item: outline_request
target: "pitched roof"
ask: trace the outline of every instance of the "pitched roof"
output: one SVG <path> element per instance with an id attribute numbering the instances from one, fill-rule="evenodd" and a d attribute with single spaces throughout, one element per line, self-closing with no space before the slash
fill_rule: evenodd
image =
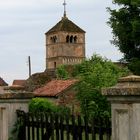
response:
<path id="1" fill-rule="evenodd" d="M 8 85 L 0 76 L 0 86 L 7 86 Z"/>
<path id="2" fill-rule="evenodd" d="M 76 32 L 78 32 L 85 33 L 85 31 L 78 26 L 66 17 L 63 17 L 58 23 L 47 32 L 46 33 L 46 34 L 59 31 Z"/>
<path id="3" fill-rule="evenodd" d="M 24 85 L 26 81 L 27 80 L 14 80 L 12 85 L 15 85 L 24 86 Z"/>
<path id="4" fill-rule="evenodd" d="M 51 97 L 54 97 L 61 93 L 65 90 L 67 89 L 76 83 L 78 80 L 72 79 L 74 80 L 53 80 L 48 83 L 43 87 L 35 90 L 34 93 L 35 96 L 39 96 L 46 97 L 44 96 L 49 97 L 47 96 Z"/>

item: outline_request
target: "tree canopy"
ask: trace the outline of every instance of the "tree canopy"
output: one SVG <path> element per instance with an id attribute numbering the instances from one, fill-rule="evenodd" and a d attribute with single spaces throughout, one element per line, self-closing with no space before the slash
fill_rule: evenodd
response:
<path id="1" fill-rule="evenodd" d="M 107 58 L 101 58 L 103 57 L 96 55 L 94 55 L 89 59 L 84 60 L 81 64 L 77 64 L 69 67 L 70 66 L 62 66 L 60 67 L 61 73 L 59 70 L 58 72 L 60 72 L 60 78 L 66 78 L 63 76 L 69 77 L 72 78 L 70 77 L 78 78 L 80 81 L 77 86 L 77 97 L 80 102 L 81 108 L 81 112 L 84 114 L 97 117 L 102 116 L 102 117 L 106 116 L 110 114 L 110 106 L 107 101 L 105 97 L 101 95 L 101 88 L 106 87 L 112 86 L 116 84 L 119 77 L 124 76 L 129 73 L 127 68 L 121 68 L 112 63 L 111 61 L 106 59 Z M 62 73 L 63 70 L 64 75 Z M 64 74 L 67 73 L 66 75 Z M 72 68 L 73 66 L 73 70 Z M 59 73 L 58 74 L 59 77 Z"/>
<path id="2" fill-rule="evenodd" d="M 113 40 L 111 41 L 115 46 L 119 48 L 119 49 L 124 55 L 124 59 L 131 63 L 132 59 L 136 58 L 140 60 L 140 1 L 138 0 L 113 0 L 113 3 L 119 5 L 119 8 L 115 9 L 111 10 L 113 9 L 108 8 L 109 13 L 110 11 L 111 16 L 108 22 L 108 23 L 112 29 L 113 36 Z"/>

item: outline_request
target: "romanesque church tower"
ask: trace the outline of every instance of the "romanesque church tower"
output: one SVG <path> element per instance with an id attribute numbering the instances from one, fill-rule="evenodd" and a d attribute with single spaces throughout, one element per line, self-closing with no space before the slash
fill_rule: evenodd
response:
<path id="1" fill-rule="evenodd" d="M 68 18 L 66 15 L 66 12 L 65 7 L 66 3 L 64 1 L 64 14 L 61 20 L 53 27 L 47 32 L 45 33 L 46 37 L 46 69 L 54 69 L 63 64 L 76 64 L 81 62 L 85 57 L 85 31 L 79 27 L 70 20 Z"/>

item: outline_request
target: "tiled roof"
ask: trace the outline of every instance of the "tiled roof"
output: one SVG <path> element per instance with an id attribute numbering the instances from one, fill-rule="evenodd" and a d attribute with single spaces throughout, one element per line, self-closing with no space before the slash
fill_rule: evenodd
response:
<path id="1" fill-rule="evenodd" d="M 12 85 L 24 86 L 24 85 L 26 81 L 27 80 L 14 80 Z"/>
<path id="2" fill-rule="evenodd" d="M 67 89 L 76 83 L 78 80 L 72 79 L 74 80 L 53 80 L 48 83 L 43 87 L 35 90 L 34 93 L 35 96 L 39 96 L 46 97 L 44 96 L 49 97 L 47 96 L 51 97 L 54 97 L 61 93 L 65 90 Z"/>
<path id="3" fill-rule="evenodd" d="M 7 86 L 8 85 L 0 76 L 0 86 Z"/>
<path id="4" fill-rule="evenodd" d="M 59 31 L 75 32 L 80 32 L 85 33 L 85 31 L 78 26 L 66 17 L 63 17 L 62 20 L 61 20 L 53 27 L 49 30 L 46 34 Z"/>

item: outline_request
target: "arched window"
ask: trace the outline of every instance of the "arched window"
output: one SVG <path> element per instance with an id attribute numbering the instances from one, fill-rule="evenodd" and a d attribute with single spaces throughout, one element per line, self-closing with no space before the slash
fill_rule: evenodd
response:
<path id="1" fill-rule="evenodd" d="M 51 37 L 50 36 L 51 43 L 55 43 L 58 42 L 58 38 L 55 36 Z"/>
<path id="2" fill-rule="evenodd" d="M 77 41 L 77 36 L 75 36 L 74 39 L 74 43 L 78 42 Z"/>
<path id="3" fill-rule="evenodd" d="M 55 44 L 57 41 L 57 37 L 55 36 L 53 38 Z"/>
<path id="4" fill-rule="evenodd" d="M 56 62 L 54 62 L 54 68 L 56 68 Z"/>
<path id="5" fill-rule="evenodd" d="M 70 36 L 70 43 L 73 43 L 73 36 Z"/>
<path id="6" fill-rule="evenodd" d="M 70 35 L 72 36 L 67 35 L 66 38 L 66 43 L 77 43 L 77 36 Z"/>
<path id="7" fill-rule="evenodd" d="M 53 37 L 50 37 L 51 44 L 53 41 Z"/>
<path id="8" fill-rule="evenodd" d="M 66 43 L 69 43 L 70 38 L 68 34 L 66 38 Z"/>

